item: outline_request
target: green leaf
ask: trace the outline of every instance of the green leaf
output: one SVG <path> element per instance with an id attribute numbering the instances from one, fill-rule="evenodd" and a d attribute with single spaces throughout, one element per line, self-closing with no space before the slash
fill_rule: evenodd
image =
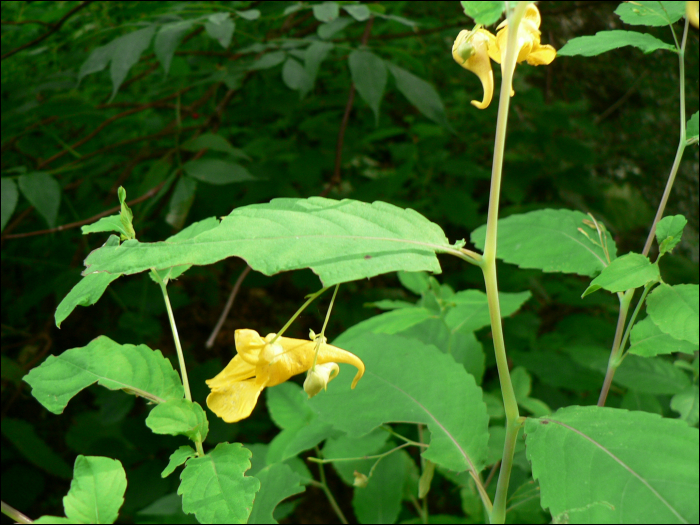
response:
<path id="1" fill-rule="evenodd" d="M 169 476 L 177 467 L 185 463 L 189 459 L 196 456 L 196 452 L 192 447 L 185 445 L 181 446 L 171 454 L 168 464 L 161 474 L 162 479 Z"/>
<path id="2" fill-rule="evenodd" d="M 321 24 L 317 29 L 317 33 L 320 38 L 324 40 L 327 40 L 334 36 L 337 33 L 341 31 L 346 27 L 354 22 L 354 18 L 342 17 L 338 17 L 330 22 Z"/>
<path id="3" fill-rule="evenodd" d="M 152 350 L 145 345 L 121 345 L 104 336 L 100 336 L 84 347 L 71 349 L 58 356 L 50 356 L 39 366 L 31 370 L 24 379 L 32 388 L 32 395 L 49 411 L 56 414 L 62 413 L 70 399 L 85 388 L 95 383 L 112 390 L 124 390 L 128 393 L 139 395 L 155 402 L 161 402 L 183 398 L 184 391 L 177 372 L 173 369 L 170 361 L 163 357 L 159 350 Z"/>
<path id="4" fill-rule="evenodd" d="M 407 308 L 411 308 L 415 306 L 415 303 L 410 302 L 401 300 L 396 300 L 385 299 L 369 303 L 365 303 L 363 306 L 367 308 L 376 308 L 382 310 L 393 310 Z"/>
<path id="5" fill-rule="evenodd" d="M 253 508 L 247 523 L 252 524 L 273 524 L 278 523 L 273 517 L 273 512 L 280 502 L 291 496 L 304 492 L 306 487 L 300 485 L 301 477 L 285 464 L 275 463 L 264 468 L 256 473 L 255 477 L 260 481 L 260 489 L 255 498 Z"/>
<path id="6" fill-rule="evenodd" d="M 245 168 L 238 163 L 219 159 L 199 159 L 186 162 L 183 165 L 183 170 L 191 177 L 210 184 L 221 185 L 252 180 L 257 180 Z"/>
<path id="7" fill-rule="evenodd" d="M 208 422 L 205 412 L 198 403 L 183 399 L 175 399 L 156 405 L 150 412 L 146 420 L 146 424 L 155 434 L 183 435 L 194 441 L 205 441 L 208 431 Z"/>
<path id="8" fill-rule="evenodd" d="M 260 70 L 269 69 L 278 65 L 285 61 L 286 56 L 287 56 L 285 51 L 279 50 L 264 55 L 253 63 L 247 68 L 250 70 Z"/>
<path id="9" fill-rule="evenodd" d="M 191 239 L 202 233 L 218 226 L 221 222 L 215 217 L 212 217 L 193 223 L 176 234 L 166 239 L 165 242 L 172 243 L 180 242 Z M 168 269 L 163 276 L 162 274 L 160 279 L 165 279 L 172 280 L 177 278 L 190 268 L 192 265 L 182 265 Z M 157 283 L 153 275 L 149 274 L 152 280 Z"/>
<path id="10" fill-rule="evenodd" d="M 30 463 L 55 476 L 62 478 L 71 478 L 71 467 L 39 437 L 33 427 L 27 422 L 22 420 L 6 417 L 2 419 L 2 435 L 11 442 Z"/>
<path id="11" fill-rule="evenodd" d="M 378 428 L 361 437 L 352 437 L 344 435 L 326 440 L 323 450 L 323 459 L 342 459 L 357 458 L 376 454 L 385 444 L 391 434 L 382 428 Z M 339 461 L 331 463 L 335 470 L 344 482 L 349 485 L 354 484 L 354 470 L 367 473 L 376 460 L 365 460 L 359 459 L 351 461 Z"/>
<path id="12" fill-rule="evenodd" d="M 417 295 L 421 295 L 428 291 L 429 287 L 428 274 L 424 272 L 406 272 L 402 271 L 397 273 L 400 283 L 406 288 Z"/>
<path id="13" fill-rule="evenodd" d="M 416 271 L 425 270 L 437 273 L 441 271 L 435 253 L 452 250 L 442 230 L 415 211 L 380 202 L 370 204 L 349 200 L 339 201 L 317 197 L 306 199 L 276 199 L 267 204 L 257 204 L 234 209 L 222 222 L 220 226 L 199 235 L 194 239 L 175 244 L 127 241 L 120 246 L 118 253 L 114 248 L 106 247 L 93 251 L 86 260 L 88 267 L 84 273 L 104 272 L 133 274 L 153 268 L 159 270 L 181 265 L 207 265 L 231 256 L 243 257 L 253 269 L 267 275 L 295 269 L 311 268 L 326 286 L 399 270 Z"/>
<path id="14" fill-rule="evenodd" d="M 259 18 L 261 14 L 260 10 L 254 9 L 248 9 L 250 10 L 240 11 L 236 11 L 236 14 L 242 18 L 249 21 L 255 20 Z"/>
<path id="15" fill-rule="evenodd" d="M 353 437 L 362 436 L 382 424 L 397 421 L 427 424 L 431 434 L 430 446 L 423 453 L 424 457 L 446 468 L 462 472 L 470 467 L 477 473 L 483 466 L 486 458 L 488 437 L 488 417 L 481 390 L 460 364 L 434 347 L 400 337 L 381 334 L 366 334 L 343 343 L 343 336 L 333 343 L 354 353 L 364 361 L 367 371 L 354 390 L 349 390 L 353 374 L 341 371 L 340 376 L 331 382 L 326 392 L 309 400 L 310 407 L 317 411 L 322 420 Z M 450 396 L 460 403 L 445 403 L 448 384 Z"/>
<path id="16" fill-rule="evenodd" d="M 576 37 L 570 40 L 561 49 L 557 51 L 557 56 L 596 56 L 612 50 L 627 46 L 632 46 L 641 50 L 646 54 L 660 49 L 672 51 L 676 51 L 675 46 L 667 43 L 649 34 L 622 30 L 613 30 L 609 31 L 601 31 L 592 36 L 586 36 Z"/>
<path id="17" fill-rule="evenodd" d="M 121 215 L 110 215 L 112 216 L 103 217 L 91 224 L 81 226 L 82 234 L 105 232 L 116 232 L 122 235 L 126 236 L 128 232 L 124 228 L 121 218 Z"/>
<path id="18" fill-rule="evenodd" d="M 685 15 L 685 3 L 676 1 L 636 1 L 634 2 L 626 2 L 619 5 L 615 12 L 621 19 L 624 22 L 631 25 L 662 26 L 669 25 L 676 22 Z"/>
<path id="19" fill-rule="evenodd" d="M 358 521 L 362 524 L 370 524 L 383 523 L 388 524 L 395 523 L 400 513 L 407 467 L 402 451 L 398 451 L 383 458 L 377 465 L 368 481 L 367 486 L 362 488 L 355 488 L 352 503 Z M 368 470 L 361 473 L 368 475 Z"/>
<path id="20" fill-rule="evenodd" d="M 122 275 L 118 274 L 99 273 L 101 274 L 92 274 L 81 278 L 81 279 L 62 300 L 59 304 L 54 315 L 56 325 L 59 329 L 61 324 L 72 312 L 78 306 L 89 306 L 95 304 L 103 294 L 106 289 L 114 280 L 118 279 Z M 116 235 L 109 238 L 117 239 Z"/>
<path id="21" fill-rule="evenodd" d="M 688 341 L 696 345 L 699 343 L 699 304 L 698 285 L 684 284 L 672 286 L 662 283 L 649 294 L 647 301 L 647 312 L 654 323 L 665 333 L 676 339 Z"/>
<path id="22" fill-rule="evenodd" d="M 666 419 L 654 414 L 608 408 L 575 406 L 562 409 L 550 418 L 534 419 L 528 418 L 525 424 L 527 458 L 531 461 L 533 477 L 540 482 L 542 507 L 549 509 L 556 522 L 595 523 L 696 523 L 698 519 L 698 432 L 682 421 Z"/>
<path id="23" fill-rule="evenodd" d="M 1 206 L 0 210 L 1 216 L 0 227 L 0 231 L 4 229 L 7 223 L 15 210 L 18 198 L 18 191 L 17 186 L 14 180 L 9 178 L 1 178 Z"/>
<path id="24" fill-rule="evenodd" d="M 583 298 L 602 288 L 611 292 L 619 292 L 644 286 L 649 283 L 660 279 L 659 269 L 657 265 L 650 262 L 649 258 L 637 253 L 630 252 L 612 261 L 591 283 L 581 296 Z"/>
<path id="25" fill-rule="evenodd" d="M 272 441 L 266 456 L 266 462 L 270 464 L 282 462 L 316 446 L 322 441 L 334 433 L 331 425 L 319 419 L 314 411 L 309 408 L 308 397 L 300 386 L 294 383 L 288 382 L 266 390 L 267 404 L 272 418 L 276 425 L 283 429 Z"/>
<path id="26" fill-rule="evenodd" d="M 685 372 L 671 363 L 661 358 L 648 358 L 632 355 L 628 355 L 621 366 L 617 370 L 613 379 L 614 383 L 638 392 L 652 394 L 674 394 L 682 391 L 691 384 Z M 576 362 L 585 367 L 598 371 L 602 374 L 606 373 L 609 357 L 609 352 L 599 347 L 578 345 L 566 347 L 568 352 Z"/>
<path id="27" fill-rule="evenodd" d="M 380 314 L 359 323 L 344 332 L 341 338 L 347 340 L 366 333 L 385 334 L 395 334 L 401 332 L 432 318 L 437 317 L 432 312 L 424 308 L 418 307 L 413 307 L 409 308 L 404 308 Z"/>
<path id="28" fill-rule="evenodd" d="M 250 158 L 243 150 L 234 147 L 222 136 L 211 133 L 205 133 L 182 144 L 181 149 L 188 151 L 198 151 L 202 149 L 207 149 L 220 152 L 227 153 L 233 157 L 250 160 Z"/>
<path id="29" fill-rule="evenodd" d="M 67 495 L 63 498 L 63 502 L 66 518 L 59 518 L 51 516 L 43 516 L 34 523 L 70 523 L 79 524 L 114 523 L 118 517 L 118 513 L 124 501 L 124 495 L 127 484 L 125 472 L 119 460 L 104 457 L 86 456 L 80 455 L 76 458 L 70 490 Z"/>
<path id="30" fill-rule="evenodd" d="M 686 133 L 686 140 L 689 142 L 697 142 L 699 134 L 699 112 L 695 112 L 687 122 Z"/>
<path id="31" fill-rule="evenodd" d="M 364 21 L 368 20 L 371 15 L 370 9 L 365 5 L 344 5 L 343 9 L 349 14 L 357 21 Z"/>
<path id="32" fill-rule="evenodd" d="M 313 5 L 313 14 L 316 19 L 321 22 L 329 22 L 335 20 L 339 15 L 339 5 L 335 2 L 325 2 Z"/>
<path id="33" fill-rule="evenodd" d="M 122 36 L 116 39 L 110 44 L 111 48 L 111 60 L 110 71 L 113 87 L 112 93 L 110 101 L 114 98 L 132 66 L 138 63 L 142 53 L 148 48 L 155 32 L 155 26 L 150 26 L 145 28 Z"/>
<path id="34" fill-rule="evenodd" d="M 207 34 L 213 39 L 219 42 L 219 43 L 225 50 L 229 47 L 235 28 L 235 24 L 233 20 L 231 20 L 228 12 L 221 12 L 210 15 L 204 25 Z"/>
<path id="35" fill-rule="evenodd" d="M 256 492 L 260 489 L 260 481 L 253 477 L 247 477 L 243 474 L 251 467 L 250 461 L 251 453 L 239 443 L 220 443 L 204 457 L 193 458 L 188 461 L 180 477 L 181 481 L 177 493 L 183 497 L 183 512 L 194 513 L 199 523 L 246 523 L 252 509 Z"/>
<path id="36" fill-rule="evenodd" d="M 300 98 L 303 98 L 312 89 L 313 81 L 305 67 L 298 61 L 291 57 L 288 57 L 282 69 L 282 78 L 286 86 L 291 89 L 300 93 Z"/>
<path id="37" fill-rule="evenodd" d="M 474 19 L 474 24 L 481 24 L 487 26 L 495 23 L 501 16 L 505 8 L 505 2 L 501 1 L 460 1 L 466 15 Z"/>
<path id="38" fill-rule="evenodd" d="M 592 241 L 599 242 L 595 231 L 589 238 L 578 230 L 590 217 L 578 211 L 545 209 L 517 215 L 513 215 L 498 221 L 498 257 L 509 263 L 517 265 L 522 268 L 533 268 L 548 272 L 559 272 L 593 276 L 603 270 L 608 264 L 603 249 Z M 477 248 L 483 249 L 486 231 L 485 224 L 473 232 L 471 238 Z M 607 244 L 611 259 L 615 258 L 616 250 L 613 240 L 608 237 Z"/>
<path id="39" fill-rule="evenodd" d="M 167 215 L 164 220 L 175 229 L 179 229 L 183 226 L 196 195 L 197 185 L 197 181 L 193 178 L 187 176 L 183 176 L 178 179 L 172 194 Z"/>
<path id="40" fill-rule="evenodd" d="M 304 56 L 305 68 L 311 81 L 311 88 L 313 88 L 319 69 L 320 65 L 334 47 L 334 44 L 330 42 L 314 41 L 307 49 Z"/>
<path id="41" fill-rule="evenodd" d="M 176 49 L 187 31 L 189 31 L 195 21 L 192 20 L 183 20 L 162 25 L 155 37 L 154 44 L 154 49 L 156 56 L 163 67 L 167 76 L 169 71 L 170 65 Z"/>
<path id="42" fill-rule="evenodd" d="M 438 93 L 432 85 L 420 78 L 390 62 L 385 62 L 395 79 L 397 88 L 408 100 L 412 104 L 425 116 L 454 133 L 454 129 L 450 124 L 445 113 L 444 105 Z"/>
<path id="43" fill-rule="evenodd" d="M 665 217 L 659 221 L 656 227 L 656 238 L 659 245 L 660 254 L 670 253 L 681 240 L 683 231 L 687 221 L 683 215 L 677 215 Z"/>
<path id="44" fill-rule="evenodd" d="M 697 426 L 699 419 L 699 392 L 698 385 L 696 384 L 689 387 L 685 390 L 673 396 L 670 405 L 671 409 L 679 413 L 680 413 L 680 418 L 686 421 L 691 426 Z"/>
<path id="45" fill-rule="evenodd" d="M 43 172 L 33 172 L 19 177 L 18 182 L 19 188 L 28 201 L 35 207 L 37 211 L 46 221 L 50 228 L 54 228 L 56 224 L 61 197 L 61 188 L 58 182 L 50 174 Z"/>
<path id="46" fill-rule="evenodd" d="M 646 318 L 636 323 L 632 329 L 630 336 L 631 343 L 629 350 L 630 353 L 646 357 L 651 357 L 657 355 L 679 352 L 688 354 L 692 354 L 698 350 L 698 345 L 686 341 L 675 339 L 669 335 L 661 331 L 659 327 L 652 321 L 650 317 Z"/>
<path id="47" fill-rule="evenodd" d="M 387 68 L 383 60 L 374 54 L 368 51 L 355 50 L 349 55 L 348 60 L 353 82 L 358 92 L 362 98 L 371 108 L 375 116 L 375 125 L 378 126 L 379 120 L 379 111 L 381 100 L 383 96 L 388 77 Z"/>
<path id="48" fill-rule="evenodd" d="M 458 292 L 448 300 L 455 303 L 455 307 L 450 309 L 445 317 L 445 321 L 452 332 L 461 331 L 472 332 L 490 325 L 487 295 L 479 290 L 467 290 Z M 515 313 L 531 296 L 529 291 L 517 293 L 499 293 L 499 300 L 502 317 L 507 317 Z"/>

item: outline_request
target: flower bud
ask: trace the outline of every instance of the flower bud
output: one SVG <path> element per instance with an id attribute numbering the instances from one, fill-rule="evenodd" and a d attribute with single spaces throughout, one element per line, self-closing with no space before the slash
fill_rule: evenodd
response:
<path id="1" fill-rule="evenodd" d="M 308 371 L 303 387 L 309 398 L 311 398 L 318 394 L 322 390 L 326 390 L 328 384 L 339 372 L 339 366 L 335 363 L 325 363 L 327 364 L 318 365 Z"/>
<path id="2" fill-rule="evenodd" d="M 367 485 L 368 481 L 368 477 L 365 475 L 357 471 L 354 471 L 354 477 L 353 486 L 360 488 L 365 488 Z"/>

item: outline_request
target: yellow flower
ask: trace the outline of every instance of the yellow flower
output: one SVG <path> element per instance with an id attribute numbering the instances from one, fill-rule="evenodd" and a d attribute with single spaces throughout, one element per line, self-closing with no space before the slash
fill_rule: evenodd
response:
<path id="1" fill-rule="evenodd" d="M 550 45 L 541 45 L 539 28 L 541 23 L 541 16 L 535 4 L 528 4 L 518 31 L 517 46 L 518 50 L 516 62 L 520 63 L 524 61 L 533 66 L 550 64 L 556 56 L 556 50 Z M 495 45 L 489 46 L 488 51 L 490 57 L 496 62 L 502 64 L 505 59 L 506 46 L 508 38 L 508 30 L 507 19 L 498 26 L 498 32 L 495 39 Z"/>
<path id="2" fill-rule="evenodd" d="M 699 10 L 700 2 L 696 1 L 686 1 L 686 17 L 691 25 L 697 28 L 699 27 Z"/>
<path id="3" fill-rule="evenodd" d="M 293 376 L 309 370 L 313 364 L 316 345 L 315 341 L 279 337 L 274 343 L 270 343 L 276 334 L 269 334 L 263 339 L 256 331 L 248 329 L 240 329 L 235 331 L 235 344 L 238 352 L 222 372 L 212 379 L 205 381 L 212 391 L 207 398 L 207 406 L 218 416 L 228 423 L 239 421 L 250 415 L 262 390 L 283 383 Z M 350 364 L 356 367 L 358 371 L 351 386 L 353 390 L 364 373 L 364 364 L 356 355 L 326 343 L 319 347 L 317 366 L 338 362 Z"/>
<path id="4" fill-rule="evenodd" d="M 474 31 L 462 30 L 459 34 L 453 45 L 452 52 L 454 60 L 464 68 L 470 70 L 478 76 L 482 84 L 484 92 L 483 100 L 480 102 L 472 99 L 471 104 L 480 109 L 485 109 L 490 103 L 493 95 L 494 87 L 493 75 L 488 52 L 489 45 L 495 45 L 495 37 L 490 33 L 483 29 L 475 29 Z"/>

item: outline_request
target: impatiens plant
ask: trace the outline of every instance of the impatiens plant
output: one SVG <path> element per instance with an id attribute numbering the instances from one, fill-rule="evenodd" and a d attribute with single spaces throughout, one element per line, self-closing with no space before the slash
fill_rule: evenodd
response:
<path id="1" fill-rule="evenodd" d="M 450 242 L 441 227 L 414 210 L 387 203 L 318 197 L 274 199 L 268 203 L 236 207 L 228 216 L 195 222 L 162 242 L 140 242 L 124 189 L 119 187 L 120 212 L 83 227 L 83 234 L 111 233 L 104 243 L 87 257 L 82 279 L 59 304 L 54 317 L 58 326 L 77 307 L 95 304 L 116 278 L 147 272 L 162 294 L 178 358 L 179 374 L 161 352 L 143 345 L 120 344 L 105 336 L 47 359 L 24 377 L 37 401 L 53 414 L 61 414 L 73 396 L 93 384 L 140 397 L 146 406 L 145 424 L 154 434 L 185 436 L 191 443 L 175 449 L 163 469 L 162 478 L 182 468 L 175 503 L 202 523 L 276 523 L 278 504 L 310 486 L 322 491 L 341 522 L 348 522 L 327 481 L 323 465 L 332 464 L 340 479 L 354 489 L 353 508 L 360 523 L 396 523 L 404 500 L 411 502 L 416 516 L 405 523 L 456 522 L 518 522 L 518 512 L 532 504 L 533 521 L 592 523 L 698 523 L 698 284 L 666 284 L 659 262 L 670 260 L 688 222 L 683 216 L 664 213 L 684 150 L 698 142 L 698 113 L 687 120 L 684 81 L 684 56 L 693 10 L 697 26 L 697 3 L 671 2 L 625 2 L 615 11 L 627 25 L 670 26 L 675 46 L 646 33 L 615 30 L 575 38 L 558 50 L 542 41 L 540 12 L 533 2 L 460 2 L 476 27 L 460 31 L 452 48 L 453 59 L 480 79 L 484 97 L 470 103 L 482 110 L 491 105 L 495 84 L 491 61 L 502 66 L 497 117 L 486 224 L 472 232 L 470 249 L 464 239 Z M 638 251 L 621 254 L 607 224 L 582 210 L 546 209 L 499 217 L 502 183 L 507 168 L 506 139 L 514 76 L 528 65 L 543 66 L 577 55 L 590 57 L 628 45 L 650 52 L 663 49 L 678 56 L 680 71 L 680 135 L 678 149 L 645 246 Z M 260 336 L 258 326 L 237 326 L 230 363 L 206 382 L 208 411 L 233 426 L 252 416 L 263 390 L 270 416 L 280 431 L 269 444 L 249 443 L 249 436 L 207 447 L 210 413 L 194 400 L 182 345 L 167 286 L 175 279 L 187 279 L 191 267 L 209 265 L 229 257 L 242 257 L 254 272 L 269 276 L 285 271 L 311 268 L 322 284 L 276 333 Z M 576 340 L 556 340 L 540 372 L 554 381 L 593 381 L 598 405 L 569 405 L 554 411 L 532 392 L 532 379 L 525 366 L 533 353 L 520 351 L 504 329 L 503 319 L 516 313 L 532 295 L 499 291 L 497 259 L 521 268 L 586 276 L 579 307 L 601 290 L 618 296 L 618 322 L 607 352 L 583 331 Z M 128 480 L 119 460 L 81 455 L 76 459 L 70 490 L 64 500 L 65 517 L 43 516 L 38 523 L 99 523 L 116 521 Z M 351 288 L 342 284 L 396 271 L 403 286 L 421 299 L 417 302 L 387 300 L 377 307 L 388 310 L 328 339 L 326 332 L 333 303 Z M 605 407 L 611 387 L 660 395 L 682 418 L 676 419 L 642 410 Z M 481 271 L 484 288 L 456 290 L 432 276 L 442 272 L 439 256 L 451 255 Z M 283 336 L 294 322 L 306 334 L 298 314 L 335 284 L 335 288 L 321 332 L 302 340 Z M 428 497 L 437 480 L 456 486 L 464 517 L 429 516 Z M 234 32 L 227 17 L 209 18 L 204 27 L 224 45 Z M 81 69 L 80 77 L 121 59 L 106 46 Z M 339 3 L 313 4 L 313 15 L 330 23 L 338 19 Z M 474 332 L 490 326 L 494 359 L 485 358 Z M 482 378 L 489 363 L 495 362 L 500 389 L 488 392 Z M 349 67 L 365 68 L 372 59 L 354 54 Z M 354 16 L 364 16 L 363 4 L 342 4 Z M 283 67 L 289 77 L 301 65 L 290 57 Z M 377 113 L 371 88 L 357 87 Z M 299 455 L 320 468 L 317 481 Z M 386 66 L 369 70 L 381 84 Z M 182 35 L 176 26 L 155 42 Z M 676 23 L 685 16 L 682 38 L 675 37 Z M 570 362 L 589 375 L 571 376 Z M 409 73 L 393 70 L 398 84 Z M 306 372 L 303 388 L 292 379 Z M 487 29 L 506 15 L 493 34 Z M 655 239 L 658 256 L 650 260 Z M 276 61 L 271 52 L 259 59 Z"/>

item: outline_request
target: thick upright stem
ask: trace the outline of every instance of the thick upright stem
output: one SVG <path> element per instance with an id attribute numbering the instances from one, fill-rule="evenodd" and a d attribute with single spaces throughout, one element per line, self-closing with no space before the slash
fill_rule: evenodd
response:
<path id="1" fill-rule="evenodd" d="M 498 293 L 497 275 L 495 262 L 497 249 L 497 229 L 502 171 L 511 89 L 517 54 L 517 37 L 520 23 L 529 2 L 519 2 L 508 21 L 508 38 L 506 54 L 504 61 L 494 148 L 494 154 L 485 244 L 481 268 L 483 272 L 489 308 L 495 355 L 506 415 L 506 437 L 501 467 L 497 484 L 496 493 L 490 516 L 490 523 L 505 523 L 505 518 L 508 487 L 517 436 L 520 427 L 518 406 L 511 380 L 505 349 Z"/>
<path id="2" fill-rule="evenodd" d="M 624 331 L 627 314 L 634 290 L 630 290 L 623 294 L 620 292 L 620 308 L 616 331 L 603 386 L 599 398 L 597 406 L 601 407 L 605 405 L 606 399 L 616 370 L 619 365 L 620 349 L 620 345 Z"/>

